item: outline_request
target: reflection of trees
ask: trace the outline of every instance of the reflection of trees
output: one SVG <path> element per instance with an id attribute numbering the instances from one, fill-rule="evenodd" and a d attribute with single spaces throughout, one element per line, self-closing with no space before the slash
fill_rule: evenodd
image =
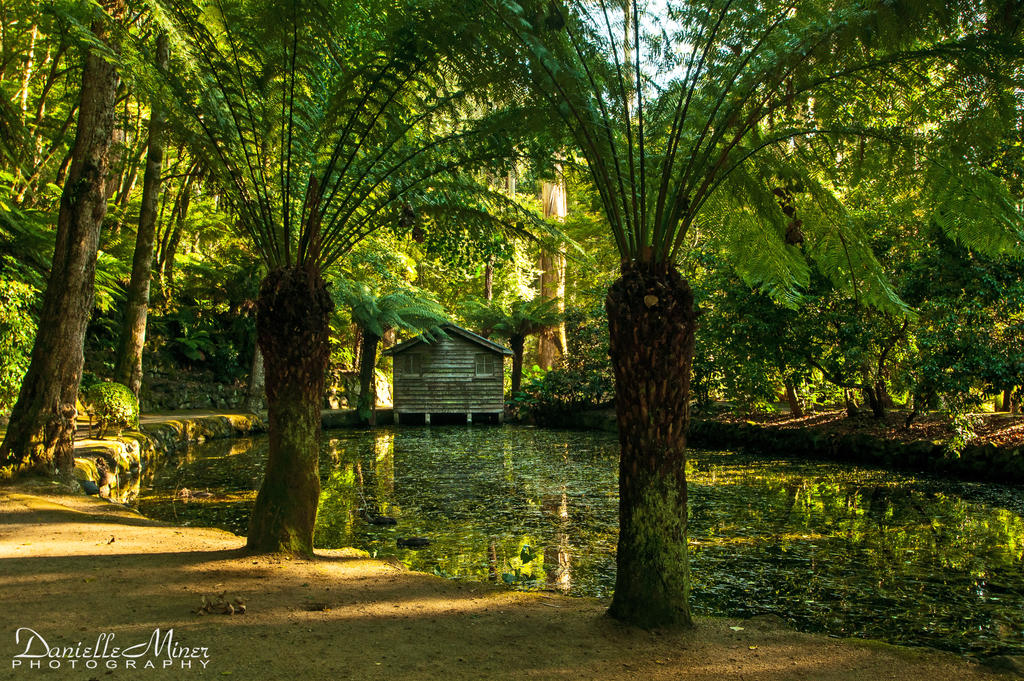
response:
<path id="1" fill-rule="evenodd" d="M 378 515 L 391 516 L 394 512 L 396 504 L 395 491 L 394 433 L 377 430 L 372 440 L 375 505 Z"/>
<path id="2" fill-rule="evenodd" d="M 995 630 L 1024 631 L 1024 521 L 1012 490 L 909 479 L 882 472 L 700 452 L 689 474 L 695 602 L 706 611 L 739 615 L 773 611 L 810 628 L 935 645 L 981 635 L 998 642 L 1011 639 Z M 515 586 L 608 595 L 615 542 L 614 443 L 606 450 L 594 434 L 433 428 L 430 433 L 417 430 L 338 434 L 328 440 L 321 458 L 323 487 L 316 541 L 319 547 L 359 546 L 394 552 L 395 528 L 367 526 L 356 514 L 366 496 L 367 509 L 399 517 L 401 536 L 429 536 L 435 543 L 423 551 L 400 554 L 415 569 L 479 580 L 499 581 L 518 567 L 522 578 Z M 253 477 L 261 475 L 267 449 L 259 441 L 212 441 L 155 471 L 162 489 L 235 490 L 249 494 L 238 514 L 243 528 Z M 216 513 L 218 520 L 201 522 L 238 530 L 218 499 L 213 503 L 177 504 L 178 513 Z M 163 517 L 173 520 L 173 507 L 167 505 Z"/>
<path id="3" fill-rule="evenodd" d="M 947 647 L 970 646 L 977 650 L 994 650 L 1008 641 L 1000 631 L 1020 631 L 1024 624 L 1024 613 L 1005 604 L 1024 599 L 1024 521 L 1019 514 L 939 491 L 945 484 L 905 480 L 887 473 L 846 470 L 831 473 L 826 466 L 768 466 L 759 461 L 747 466 L 721 466 L 695 476 L 692 481 L 695 594 L 706 610 L 742 615 L 772 610 L 811 628 Z M 713 477 L 715 487 L 705 485 Z"/>
<path id="4" fill-rule="evenodd" d="M 322 481 L 315 540 L 315 545 L 334 547 L 350 545 L 359 501 L 359 490 L 356 483 L 357 474 L 355 462 L 339 463 Z"/>
<path id="5" fill-rule="evenodd" d="M 561 496 L 547 497 L 542 503 L 542 507 L 549 516 L 553 516 L 558 523 L 558 529 L 555 533 L 553 542 L 546 547 L 544 555 L 544 563 L 549 588 L 555 589 L 567 593 L 571 590 L 572 581 L 569 536 L 567 529 L 569 518 L 569 510 L 567 490 L 563 484 Z"/>

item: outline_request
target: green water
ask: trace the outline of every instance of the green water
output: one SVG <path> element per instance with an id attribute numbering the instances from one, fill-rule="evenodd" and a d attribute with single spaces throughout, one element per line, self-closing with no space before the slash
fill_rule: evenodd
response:
<path id="1" fill-rule="evenodd" d="M 933 480 L 834 464 L 762 458 L 735 453 L 693 450 L 689 467 L 692 600 L 696 613 L 744 617 L 773 612 L 804 630 L 938 647 L 966 654 L 1024 654 L 1024 489 Z M 380 557 L 395 556 L 412 568 L 456 579 L 503 582 L 514 588 L 555 590 L 572 595 L 609 596 L 614 583 L 617 524 L 617 441 L 607 434 L 514 427 L 432 428 L 329 432 L 321 456 L 322 493 L 316 542 L 319 547 L 359 546 Z M 185 524 L 218 526 L 243 534 L 265 461 L 266 441 L 260 438 L 201 444 L 155 473 L 139 504 L 145 514 Z M 397 538 L 426 537 L 432 544 L 419 550 L 396 547 Z M 396 526 L 376 526 L 365 521 L 366 512 L 396 518 Z M 183 487 L 193 495 L 186 503 Z"/>

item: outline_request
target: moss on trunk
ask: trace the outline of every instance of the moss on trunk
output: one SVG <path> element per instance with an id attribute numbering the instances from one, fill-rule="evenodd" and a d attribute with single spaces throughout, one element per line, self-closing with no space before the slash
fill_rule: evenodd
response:
<path id="1" fill-rule="evenodd" d="M 292 268 L 276 270 L 268 274 L 262 285 L 257 305 L 257 335 L 264 360 L 268 409 L 269 452 L 265 476 L 250 519 L 248 548 L 262 552 L 282 552 L 306 556 L 312 555 L 314 529 L 320 490 L 318 458 L 321 435 L 321 402 L 324 392 L 324 379 L 329 356 L 329 318 L 333 305 L 320 272 Z"/>
<path id="2" fill-rule="evenodd" d="M 685 473 L 685 434 L 689 419 L 688 402 L 696 316 L 691 289 L 674 268 L 631 265 L 624 268 L 622 277 L 610 287 L 606 303 L 609 321 L 610 350 L 615 376 L 617 417 L 621 449 L 619 476 L 620 518 L 615 592 L 609 613 L 618 619 L 645 627 L 690 625 L 687 538 L 687 493 Z"/>

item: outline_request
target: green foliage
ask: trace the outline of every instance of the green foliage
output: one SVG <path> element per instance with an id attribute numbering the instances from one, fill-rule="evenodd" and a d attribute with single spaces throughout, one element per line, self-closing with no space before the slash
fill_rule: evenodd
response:
<path id="1" fill-rule="evenodd" d="M 482 183 L 464 179 L 437 184 L 428 191 L 421 191 L 410 197 L 410 208 L 415 207 L 414 232 L 420 236 L 425 254 L 443 263 L 449 274 L 474 270 L 489 259 L 503 261 L 513 258 L 514 238 L 535 240 L 543 236 L 553 237 L 561 235 L 554 226 L 540 218 L 536 210 L 528 208 L 525 201 L 511 198 L 501 191 L 487 187 Z"/>
<path id="2" fill-rule="evenodd" d="M 1024 264 L 1020 260 L 987 257 L 971 252 L 939 234 L 932 234 L 933 243 L 908 270 L 904 285 L 905 297 L 917 305 L 919 314 L 915 329 L 915 357 L 909 375 L 915 398 L 926 404 L 937 406 L 940 402 L 951 415 L 978 409 L 982 394 L 1016 389 L 1024 383 Z"/>
<path id="3" fill-rule="evenodd" d="M 510 155 L 507 115 L 470 107 L 470 91 L 450 67 L 463 45 L 460 33 L 471 29 L 472 17 L 449 3 L 355 4 L 330 0 L 254 3 L 235 0 L 214 3 L 167 0 L 163 4 L 171 35 L 178 38 L 171 51 L 180 60 L 169 72 L 151 76 L 152 93 L 169 103 L 168 120 L 206 165 L 239 219 L 233 225 L 247 238 L 269 268 L 311 265 L 326 270 L 428 185 L 458 176 L 489 159 Z"/>
<path id="4" fill-rule="evenodd" d="M 105 436 L 108 430 L 112 428 L 118 433 L 125 428 L 134 428 L 138 426 L 139 411 L 137 399 L 126 386 L 111 382 L 100 382 L 83 391 L 82 400 L 91 418 L 95 420 L 101 438 Z"/>
<path id="5" fill-rule="evenodd" d="M 25 284 L 0 278 L 0 414 L 7 414 L 17 398 L 22 378 L 28 367 L 36 330 L 36 324 L 32 312 L 36 302 L 37 292 L 31 287 Z"/>
<path id="6" fill-rule="evenodd" d="M 719 248 L 749 285 L 761 287 L 793 307 L 816 271 L 859 304 L 906 316 L 907 312 L 870 247 L 870 224 L 853 212 L 849 188 L 872 176 L 897 176 L 889 197 L 908 187 L 926 188 L 913 210 L 929 216 L 962 244 L 987 251 L 1020 250 L 1022 214 L 990 161 L 998 143 L 1019 118 L 1019 104 L 1010 93 L 1019 89 L 1024 48 L 1015 29 L 997 30 L 984 21 L 988 6 L 973 1 L 952 12 L 947 3 L 825 5 L 809 0 L 783 6 L 752 2 L 696 2 L 673 5 L 665 12 L 636 4 L 601 4 L 492 0 L 488 3 L 512 37 L 502 53 L 512 62 L 529 57 L 528 79 L 572 133 L 599 193 L 610 234 L 623 261 L 673 264 L 697 244 Z"/>
<path id="7" fill-rule="evenodd" d="M 950 410 L 951 424 L 953 436 L 946 444 L 946 451 L 950 456 L 959 457 L 966 446 L 970 444 L 976 435 L 977 418 L 973 415 L 966 412 L 963 405 L 957 405 Z"/>
<path id="8" fill-rule="evenodd" d="M 350 310 L 352 321 L 365 331 L 381 338 L 389 329 L 397 329 L 405 332 L 418 333 L 425 331 L 440 332 L 439 325 L 447 321 L 446 314 L 437 301 L 428 292 L 409 286 L 376 295 L 367 285 L 339 278 L 332 288 L 332 294 L 339 305 Z"/>
<path id="9" fill-rule="evenodd" d="M 558 300 L 551 298 L 537 298 L 530 300 L 517 299 L 506 305 L 496 300 L 490 303 L 474 298 L 468 298 L 464 305 L 463 313 L 469 323 L 483 335 L 488 336 L 493 334 L 510 339 L 516 338 L 523 339 L 561 322 L 561 314 L 558 309 Z"/>
<path id="10" fill-rule="evenodd" d="M 22 281 L 38 290 L 44 290 L 49 269 L 52 246 L 52 216 L 40 210 L 27 210 L 8 205 L 0 198 L 0 275 L 6 279 Z M 0 193 L 14 192 L 16 175 L 0 170 Z"/>
<path id="11" fill-rule="evenodd" d="M 541 421 L 558 424 L 560 414 L 609 406 L 614 398 L 614 380 L 608 350 L 607 318 L 602 304 L 588 309 L 567 309 L 565 317 L 568 351 L 552 369 L 535 377 L 527 376 L 523 386 L 525 399 L 522 405 L 528 409 Z"/>

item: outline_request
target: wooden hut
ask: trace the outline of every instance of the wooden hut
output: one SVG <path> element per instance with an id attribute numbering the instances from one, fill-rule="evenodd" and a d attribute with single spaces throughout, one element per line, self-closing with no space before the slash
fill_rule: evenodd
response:
<path id="1" fill-rule="evenodd" d="M 422 335 L 390 347 L 382 352 L 393 357 L 393 410 L 396 423 L 430 423 L 432 414 L 435 421 L 448 423 L 482 421 L 501 422 L 504 408 L 504 357 L 512 354 L 512 350 L 449 322 L 441 326 L 447 336 L 432 338 Z"/>

